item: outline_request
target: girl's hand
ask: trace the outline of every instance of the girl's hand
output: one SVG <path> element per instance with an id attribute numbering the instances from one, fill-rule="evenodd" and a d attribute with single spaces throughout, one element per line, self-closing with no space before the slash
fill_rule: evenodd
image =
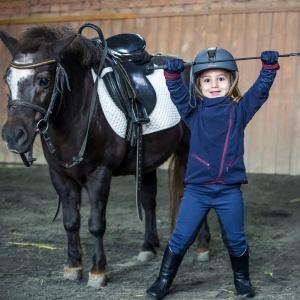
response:
<path id="1" fill-rule="evenodd" d="M 274 69 L 278 70 L 280 67 L 278 63 L 278 57 L 279 53 L 276 51 L 265 51 L 261 53 L 261 60 L 264 68 L 267 69 Z"/>
<path id="2" fill-rule="evenodd" d="M 172 59 L 167 61 L 165 67 L 166 65 L 165 71 L 169 73 L 170 74 L 179 74 L 183 71 L 185 67 L 184 65 L 184 61 L 182 59 L 176 58 L 177 59 Z"/>

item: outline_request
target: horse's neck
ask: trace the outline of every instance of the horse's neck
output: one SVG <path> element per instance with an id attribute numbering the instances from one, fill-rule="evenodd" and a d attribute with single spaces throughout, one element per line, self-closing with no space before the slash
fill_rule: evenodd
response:
<path id="1" fill-rule="evenodd" d="M 87 127 L 89 117 L 93 86 L 93 80 L 91 74 L 80 75 L 79 76 L 69 72 L 69 80 L 71 91 L 68 90 L 66 85 L 59 99 L 57 99 L 58 109 L 58 113 L 53 122 L 54 128 L 62 134 L 67 136 L 79 134 L 78 130 L 80 130 Z M 89 75 L 89 78 L 85 77 Z"/>

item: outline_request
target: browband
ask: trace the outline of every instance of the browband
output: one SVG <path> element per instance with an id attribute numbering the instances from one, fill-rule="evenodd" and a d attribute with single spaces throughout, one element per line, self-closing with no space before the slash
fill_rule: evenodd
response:
<path id="1" fill-rule="evenodd" d="M 35 63 L 27 64 L 23 64 L 15 63 L 11 61 L 9 64 L 11 67 L 19 69 L 27 69 L 36 68 L 41 66 L 58 62 L 58 60 L 56 59 L 51 59 L 47 60 Z"/>

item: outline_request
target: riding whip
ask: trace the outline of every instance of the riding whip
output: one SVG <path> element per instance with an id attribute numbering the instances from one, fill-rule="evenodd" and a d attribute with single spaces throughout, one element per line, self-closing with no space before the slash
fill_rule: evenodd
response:
<path id="1" fill-rule="evenodd" d="M 229 59 L 219 60 L 214 60 L 213 57 L 215 56 L 215 52 L 216 48 L 209 48 L 208 51 L 208 61 L 199 62 L 195 62 L 185 63 L 184 64 L 185 67 L 200 64 L 215 63 L 220 62 L 235 61 L 246 60 L 261 59 L 261 56 L 248 57 L 240 58 Z M 161 65 L 159 66 L 148 66 L 148 70 L 166 69 L 166 65 Z M 300 56 L 300 53 L 290 53 L 288 54 L 281 54 L 277 56 L 279 57 L 287 57 Z"/>

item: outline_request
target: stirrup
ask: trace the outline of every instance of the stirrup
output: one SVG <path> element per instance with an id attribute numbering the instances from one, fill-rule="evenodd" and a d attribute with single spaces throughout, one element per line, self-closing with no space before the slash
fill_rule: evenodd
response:
<path id="1" fill-rule="evenodd" d="M 133 124 L 138 125 L 143 124 L 141 125 L 149 123 L 150 121 L 148 114 L 143 104 L 138 100 L 134 100 L 132 106 L 132 120 Z"/>

